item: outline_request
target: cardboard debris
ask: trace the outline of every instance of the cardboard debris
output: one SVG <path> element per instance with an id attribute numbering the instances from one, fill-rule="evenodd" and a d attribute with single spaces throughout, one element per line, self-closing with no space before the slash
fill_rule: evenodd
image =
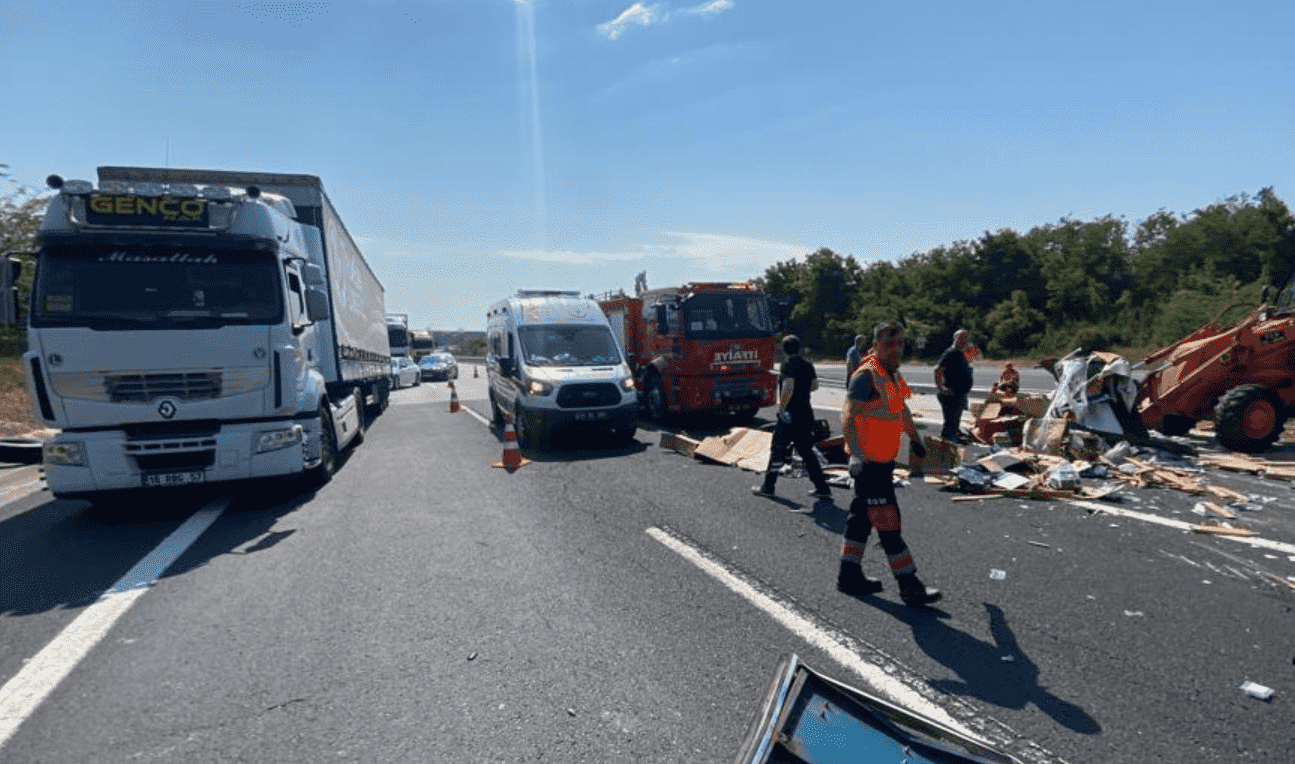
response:
<path id="1" fill-rule="evenodd" d="M 926 454 L 922 464 L 923 471 L 930 474 L 943 474 L 961 464 L 964 452 L 963 448 L 942 439 L 930 436 L 925 436 L 924 443 Z"/>
<path id="2" fill-rule="evenodd" d="M 699 443 L 694 451 L 694 456 L 703 457 L 721 463 L 756 472 L 764 472 L 768 467 L 773 433 L 744 427 L 731 429 L 726 435 L 706 438 Z"/>
<path id="3" fill-rule="evenodd" d="M 693 457 L 697 448 L 701 441 L 697 440 L 678 434 L 666 431 L 661 431 L 660 447 L 672 450 L 685 456 Z"/>

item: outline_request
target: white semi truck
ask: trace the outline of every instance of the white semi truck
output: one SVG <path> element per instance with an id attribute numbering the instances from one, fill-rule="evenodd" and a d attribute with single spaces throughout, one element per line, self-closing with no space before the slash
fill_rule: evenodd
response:
<path id="1" fill-rule="evenodd" d="M 51 176 L 48 183 L 60 192 L 51 199 L 40 230 L 24 364 L 34 417 L 60 433 L 43 446 L 47 486 L 56 497 L 106 500 L 132 489 L 151 489 L 309 473 L 319 484 L 332 478 L 340 450 L 362 438 L 366 417 L 385 408 L 391 381 L 383 288 L 347 232 L 317 177 L 306 175 L 182 169 L 100 167 L 98 185 Z"/>

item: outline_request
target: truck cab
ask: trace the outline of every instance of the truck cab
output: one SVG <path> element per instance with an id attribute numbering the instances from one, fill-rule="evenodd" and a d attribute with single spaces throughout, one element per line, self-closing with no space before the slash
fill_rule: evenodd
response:
<path id="1" fill-rule="evenodd" d="M 288 197 L 256 186 L 257 180 L 318 186 L 318 178 L 215 171 L 172 171 L 143 168 L 100 168 L 100 184 L 49 178 L 59 194 L 52 198 L 38 235 L 39 248 L 23 363 L 35 419 L 62 432 L 44 446 L 46 480 L 55 497 L 98 499 L 128 491 L 316 472 L 327 480 L 336 464 L 336 452 L 362 435 L 366 400 L 384 401 L 389 371 L 385 333 L 375 324 L 382 345 L 362 358 L 334 338 L 345 335 L 334 311 L 348 298 L 329 294 L 327 239 L 338 235 L 298 221 L 299 211 Z M 335 370 L 345 367 L 365 374 L 342 379 Z M 188 172 L 191 177 L 154 181 L 169 172 Z"/>
<path id="2" fill-rule="evenodd" d="M 556 433 L 574 431 L 607 431 L 628 443 L 635 435 L 639 406 L 632 376 L 605 317 L 594 301 L 580 296 L 579 292 L 536 290 L 519 290 L 516 295 L 493 304 L 487 315 L 487 350 L 486 365 L 491 409 L 496 424 L 502 426 L 506 415 L 512 416 L 519 444 L 524 448 L 538 445 Z"/>
<path id="3" fill-rule="evenodd" d="M 606 296 L 599 302 L 628 358 L 649 416 L 659 422 L 674 414 L 719 414 L 749 421 L 761 407 L 775 404 L 776 380 L 773 375 L 775 322 L 768 298 L 752 284 L 707 282 L 650 290 L 641 288 L 633 298 L 623 294 Z"/>

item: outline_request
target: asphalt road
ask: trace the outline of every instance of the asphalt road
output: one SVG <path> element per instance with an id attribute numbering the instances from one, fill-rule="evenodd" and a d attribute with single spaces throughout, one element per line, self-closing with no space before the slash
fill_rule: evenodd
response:
<path id="1" fill-rule="evenodd" d="M 150 587 L 131 589 L 136 598 L 0 744 L 3 762 L 331 761 L 666 762 L 731 760 L 781 654 L 792 650 L 823 673 L 942 715 L 1003 745 L 1027 762 L 1288 762 L 1295 743 L 1295 594 L 1272 582 L 1295 573 L 1295 496 L 1287 483 L 1211 470 L 1205 477 L 1255 495 L 1245 519 L 1263 543 L 1185 533 L 1197 497 L 1170 490 L 1129 490 L 1123 503 L 1084 504 L 1006 499 L 963 502 L 920 481 L 898 489 L 906 535 L 924 580 L 946 592 L 936 609 L 913 611 L 900 604 L 879 549 L 870 549 L 864 565 L 888 584 L 881 596 L 855 600 L 832 587 L 848 495 L 814 503 L 806 480 L 780 480 L 781 502 L 751 496 L 752 473 L 686 458 L 658 446 L 658 433 L 645 423 L 631 448 L 581 438 L 528 454 L 530 465 L 512 473 L 489 466 L 501 458 L 500 434 L 489 427 L 483 384 L 466 365 L 457 392 L 465 411 L 449 414 L 444 382 L 401 390 L 330 484 L 308 495 L 267 484 L 244 487 Z M 52 501 L 21 476 L 0 512 L 0 721 L 6 689 L 110 589 L 202 506 L 205 499 L 147 501 L 127 517 L 105 515 L 80 502 Z M 828 419 L 841 396 L 824 378 L 816 404 Z M 1276 690 L 1270 701 L 1254 700 L 1239 689 L 1249 679 Z"/>

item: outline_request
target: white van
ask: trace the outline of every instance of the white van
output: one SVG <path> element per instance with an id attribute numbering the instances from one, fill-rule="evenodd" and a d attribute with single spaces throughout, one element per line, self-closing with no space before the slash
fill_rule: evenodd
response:
<path id="1" fill-rule="evenodd" d="M 596 303 L 573 291 L 519 290 L 515 296 L 497 302 L 488 312 L 486 361 L 490 403 L 495 422 L 502 427 L 505 413 L 511 413 L 520 447 L 536 446 L 556 432 L 583 429 L 608 430 L 627 443 L 635 437 L 639 405 L 633 377 L 614 338 L 607 319 Z"/>

